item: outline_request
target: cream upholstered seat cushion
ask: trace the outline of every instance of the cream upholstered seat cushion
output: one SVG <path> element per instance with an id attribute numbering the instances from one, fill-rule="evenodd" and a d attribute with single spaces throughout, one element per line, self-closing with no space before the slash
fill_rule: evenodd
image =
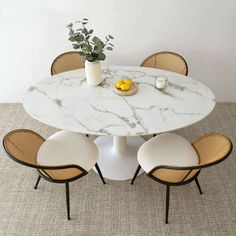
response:
<path id="1" fill-rule="evenodd" d="M 138 152 L 138 161 L 141 166 L 146 173 L 150 172 L 154 167 L 162 165 L 175 166 L 193 166 L 199 164 L 199 159 L 197 153 L 191 144 L 184 138 L 180 136 L 173 133 L 166 133 L 164 134 L 160 134 L 146 142 L 141 146 Z"/>
<path id="2" fill-rule="evenodd" d="M 96 163 L 98 159 L 98 150 L 96 145 L 84 135 L 82 134 L 66 131 L 59 131 L 51 136 L 41 145 L 37 154 L 37 163 L 40 165 L 52 166 L 69 165 L 73 164 L 78 165 L 87 171 L 91 170 Z"/>

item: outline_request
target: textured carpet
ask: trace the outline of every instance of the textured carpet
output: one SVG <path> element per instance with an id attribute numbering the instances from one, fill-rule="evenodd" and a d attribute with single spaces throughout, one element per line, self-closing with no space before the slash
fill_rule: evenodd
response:
<path id="1" fill-rule="evenodd" d="M 199 177 L 204 194 L 200 195 L 194 183 L 180 187 L 171 188 L 170 210 L 169 225 L 164 224 L 165 200 L 165 187 L 153 181 L 143 174 L 138 178 L 132 187 L 128 181 L 107 181 L 108 185 L 103 185 L 98 176 L 92 171 L 85 177 L 80 180 L 71 183 L 71 221 L 67 221 L 66 214 L 64 185 L 51 183 L 41 180 L 37 191 L 33 189 L 37 176 L 35 170 L 19 165 L 8 158 L 4 152 L 1 145 L 0 150 L 0 235 L 83 235 L 87 236 L 94 235 L 98 236 L 123 235 L 236 235 L 236 164 L 235 149 L 229 158 L 220 164 L 204 170 Z M 207 132 L 221 132 L 229 136 L 235 144 L 236 140 L 236 104 L 224 103 L 219 103 L 211 115 L 199 123 L 176 132 L 186 137 L 191 141 Z M 54 133 L 56 129 L 42 124 L 34 120 L 24 112 L 21 104 L 0 104 L 0 140 L 9 131 L 16 128 L 27 128 L 32 129 L 46 137 Z"/>

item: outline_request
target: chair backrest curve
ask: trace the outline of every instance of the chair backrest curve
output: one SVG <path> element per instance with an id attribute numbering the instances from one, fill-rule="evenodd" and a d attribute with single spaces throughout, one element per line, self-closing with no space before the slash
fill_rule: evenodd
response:
<path id="1" fill-rule="evenodd" d="M 198 139 L 192 144 L 198 154 L 199 158 L 199 165 L 191 166 L 171 166 L 163 165 L 154 167 L 148 174 L 148 176 L 160 182 L 171 183 L 177 184 L 186 182 L 186 183 L 199 174 L 199 173 L 202 168 L 206 168 L 219 163 L 226 159 L 230 155 L 232 151 L 233 147 L 231 140 L 227 137 L 221 134 L 211 133 L 212 134 L 207 134 L 203 136 Z"/>
<path id="2" fill-rule="evenodd" d="M 165 51 L 163 52 L 158 52 L 151 55 L 142 62 L 141 67 L 148 67 L 166 70 L 174 72 L 187 76 L 188 74 L 188 66 L 186 60 L 180 55 L 174 52 L 171 52 Z"/>
<path id="3" fill-rule="evenodd" d="M 53 75 L 71 70 L 80 69 L 84 68 L 84 63 L 81 59 L 79 52 L 75 51 L 71 51 L 63 53 L 56 57 L 52 63 L 51 68 L 51 75 Z"/>
<path id="4" fill-rule="evenodd" d="M 12 131 L 5 135 L 3 139 L 3 146 L 6 152 L 11 159 L 23 165 L 40 170 L 47 176 L 52 179 L 57 176 L 58 178 L 59 170 L 62 174 L 65 178 L 67 174 L 73 176 L 73 174 L 83 175 L 88 174 L 86 170 L 79 166 L 74 164 L 69 165 L 51 166 L 44 166 L 37 164 L 37 153 L 40 147 L 45 140 L 45 139 L 35 132 L 31 130 L 25 129 L 17 129 Z"/>

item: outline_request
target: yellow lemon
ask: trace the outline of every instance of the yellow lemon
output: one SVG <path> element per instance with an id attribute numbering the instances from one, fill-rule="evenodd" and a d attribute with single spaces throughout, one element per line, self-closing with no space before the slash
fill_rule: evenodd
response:
<path id="1" fill-rule="evenodd" d="M 123 83 L 120 88 L 121 88 L 122 91 L 126 91 L 130 90 L 131 86 L 131 85 Z"/>
<path id="2" fill-rule="evenodd" d="M 126 79 L 122 81 L 126 84 L 130 84 L 128 85 L 132 86 L 132 81 L 130 79 Z"/>
<path id="3" fill-rule="evenodd" d="M 122 84 L 124 83 L 122 82 L 124 81 L 120 80 L 116 82 L 116 85 L 115 83 L 116 88 L 120 89 Z"/>

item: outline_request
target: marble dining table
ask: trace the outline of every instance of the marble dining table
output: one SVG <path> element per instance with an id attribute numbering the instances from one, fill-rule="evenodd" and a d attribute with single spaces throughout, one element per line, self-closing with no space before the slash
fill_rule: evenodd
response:
<path id="1" fill-rule="evenodd" d="M 192 78 L 172 72 L 151 68 L 127 66 L 111 66 L 102 68 L 103 82 L 98 86 L 91 86 L 87 84 L 84 69 L 80 69 L 66 72 L 51 76 L 40 81 L 30 87 L 25 94 L 23 101 L 23 105 L 27 113 L 37 120 L 45 124 L 64 130 L 98 136 L 94 141 L 99 150 L 99 158 L 98 163 L 105 178 L 115 180 L 127 180 L 132 178 L 138 165 L 137 160 L 137 152 L 139 148 L 145 141 L 142 136 L 156 134 L 173 131 L 193 124 L 205 118 L 214 109 L 215 103 L 215 97 L 211 90 L 204 84 Z M 135 95 L 129 96 L 120 96 L 114 92 L 114 85 L 116 81 L 125 77 L 128 77 L 138 84 L 138 91 Z M 166 88 L 161 90 L 156 88 L 155 84 L 157 79 L 163 77 L 168 80 Z"/>

